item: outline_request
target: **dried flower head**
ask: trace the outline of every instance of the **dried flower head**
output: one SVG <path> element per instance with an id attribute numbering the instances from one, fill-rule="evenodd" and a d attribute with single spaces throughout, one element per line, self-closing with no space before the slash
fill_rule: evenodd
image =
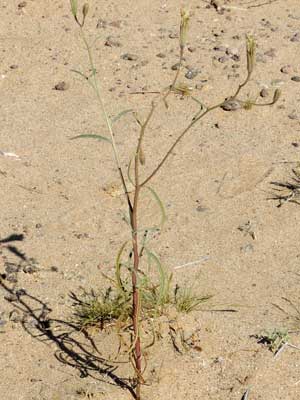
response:
<path id="1" fill-rule="evenodd" d="M 89 9 L 89 4 L 87 3 L 86 2 L 83 6 L 82 11 L 84 19 L 85 19 L 86 15 L 87 16 Z"/>
<path id="2" fill-rule="evenodd" d="M 177 83 L 173 88 L 173 90 L 174 92 L 183 96 L 191 96 L 193 88 L 188 86 L 184 83 Z"/>
<path id="3" fill-rule="evenodd" d="M 246 35 L 246 42 L 247 60 L 247 69 L 249 74 L 251 74 L 254 68 L 255 60 L 255 49 L 256 47 L 254 37 Z"/>

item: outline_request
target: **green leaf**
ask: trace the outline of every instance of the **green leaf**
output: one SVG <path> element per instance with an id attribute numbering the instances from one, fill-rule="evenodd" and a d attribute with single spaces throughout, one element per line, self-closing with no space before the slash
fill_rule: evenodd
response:
<path id="1" fill-rule="evenodd" d="M 83 135 L 79 135 L 71 138 L 71 140 L 83 138 L 90 138 L 95 139 L 99 141 L 106 141 L 110 143 L 111 143 L 111 140 L 108 138 L 100 135 L 88 134 L 81 134 Z"/>
<path id="2" fill-rule="evenodd" d="M 167 218 L 166 215 L 165 209 L 163 204 L 158 195 L 151 187 L 147 186 L 146 187 L 150 192 L 151 193 L 158 204 L 161 212 L 161 220 L 160 224 L 161 228 L 162 228 Z"/>
<path id="3" fill-rule="evenodd" d="M 116 122 L 123 116 L 128 113 L 130 113 L 134 111 L 131 109 L 127 109 L 129 110 L 125 110 L 116 115 L 116 116 L 111 118 L 111 123 L 115 123 Z"/>
<path id="4" fill-rule="evenodd" d="M 151 263 L 151 260 L 153 260 L 157 267 L 159 275 L 159 293 L 157 301 L 158 305 L 162 305 L 167 303 L 170 292 L 170 286 L 172 278 L 172 274 L 168 275 L 165 269 L 162 265 L 159 259 L 156 255 L 156 254 L 152 252 L 145 247 L 145 250 L 147 254 L 148 258 L 148 262 Z"/>
<path id="5" fill-rule="evenodd" d="M 78 7 L 77 0 L 70 0 L 71 6 L 71 11 L 74 17 L 78 16 L 77 15 L 77 13 Z"/>

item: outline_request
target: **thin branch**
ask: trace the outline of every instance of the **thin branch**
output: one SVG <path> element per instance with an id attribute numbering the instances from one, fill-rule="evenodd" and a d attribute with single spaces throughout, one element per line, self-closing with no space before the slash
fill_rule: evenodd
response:
<path id="1" fill-rule="evenodd" d="M 223 102 L 211 107 L 206 110 L 199 116 L 191 121 L 190 123 L 183 131 L 178 137 L 174 143 L 171 146 L 161 161 L 158 165 L 153 171 L 140 185 L 140 187 L 142 187 L 148 183 L 156 174 L 160 169 L 169 157 L 172 152 L 177 145 L 183 138 L 190 129 L 201 119 L 207 114 L 215 109 L 219 108 L 220 107 L 224 104 L 224 100 Z"/>
<path id="2" fill-rule="evenodd" d="M 92 76 L 94 81 L 93 86 L 94 89 L 103 114 L 105 119 L 106 124 L 110 134 L 113 151 L 118 170 L 126 197 L 130 213 L 132 213 L 132 209 L 133 209 L 131 201 L 129 196 L 129 192 L 126 184 L 119 157 L 116 144 L 111 122 L 107 113 L 105 107 L 100 91 L 99 82 L 96 76 L 96 70 L 94 64 L 92 53 L 91 49 L 84 33 L 82 25 L 79 24 L 81 36 L 85 46 L 88 53 L 89 61 L 92 71 Z"/>

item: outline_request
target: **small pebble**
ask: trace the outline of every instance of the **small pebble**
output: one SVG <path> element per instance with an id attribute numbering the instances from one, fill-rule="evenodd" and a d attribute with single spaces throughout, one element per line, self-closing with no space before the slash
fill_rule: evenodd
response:
<path id="1" fill-rule="evenodd" d="M 264 53 L 264 55 L 269 57 L 271 58 L 275 58 L 276 56 L 276 49 L 274 48 L 272 48 L 270 49 Z"/>
<path id="2" fill-rule="evenodd" d="M 225 55 L 226 56 L 219 57 L 218 60 L 220 63 L 224 63 L 228 61 L 229 59 L 229 57 Z"/>
<path id="3" fill-rule="evenodd" d="M 107 26 L 107 22 L 105 20 L 101 19 L 99 19 L 96 26 L 97 29 L 101 28 L 105 29 Z"/>
<path id="4" fill-rule="evenodd" d="M 245 246 L 240 247 L 240 250 L 245 253 L 253 252 L 254 251 L 254 247 L 253 245 L 249 243 L 250 244 L 243 245 Z"/>
<path id="5" fill-rule="evenodd" d="M 13 283 L 17 283 L 18 282 L 17 275 L 16 273 L 9 273 L 11 274 L 7 274 L 5 279 L 9 282 Z"/>
<path id="6" fill-rule="evenodd" d="M 232 100 L 227 100 L 221 107 L 222 109 L 226 111 L 234 111 L 242 108 L 241 104 L 239 102 Z"/>
<path id="7" fill-rule="evenodd" d="M 285 74 L 290 74 L 292 72 L 292 68 L 291 65 L 286 65 L 282 67 L 281 67 L 280 71 Z"/>
<path id="8" fill-rule="evenodd" d="M 193 79 L 198 75 L 199 71 L 195 69 L 191 69 L 187 71 L 185 75 L 186 78 L 191 80 L 192 79 Z"/>
<path id="9" fill-rule="evenodd" d="M 295 33 L 291 38 L 290 41 L 293 42 L 299 42 L 300 40 L 300 32 Z"/>
<path id="10" fill-rule="evenodd" d="M 120 20 L 115 20 L 117 21 L 113 21 L 108 24 L 113 27 L 118 28 L 120 29 L 124 23 L 124 22 Z"/>
<path id="11" fill-rule="evenodd" d="M 26 7 L 27 3 L 26 1 L 23 1 L 19 3 L 18 6 L 19 9 Z"/>
<path id="12" fill-rule="evenodd" d="M 166 58 L 166 54 L 164 53 L 158 53 L 156 56 L 156 57 L 161 58 Z"/>
<path id="13" fill-rule="evenodd" d="M 32 264 L 27 264 L 29 265 L 26 265 L 22 268 L 24 273 L 32 274 L 38 271 L 38 267 L 36 265 Z"/>
<path id="14" fill-rule="evenodd" d="M 237 55 L 233 55 L 232 54 L 231 59 L 236 62 L 239 61 L 240 61 L 240 56 L 236 54 Z"/>
<path id="15" fill-rule="evenodd" d="M 299 120 L 299 115 L 297 114 L 295 110 L 287 116 L 289 117 L 288 118 L 292 120 Z"/>
<path id="16" fill-rule="evenodd" d="M 267 60 L 266 56 L 260 53 L 257 53 L 256 56 L 256 61 L 259 62 L 266 63 L 267 61 Z"/>
<path id="17" fill-rule="evenodd" d="M 123 45 L 118 41 L 113 38 L 114 37 L 108 36 L 105 41 L 105 46 L 112 47 L 120 47 Z"/>
<path id="18" fill-rule="evenodd" d="M 294 76 L 290 79 L 295 82 L 300 82 L 300 76 Z"/>
<path id="19" fill-rule="evenodd" d="M 226 54 L 230 56 L 238 55 L 239 54 L 239 50 L 236 48 L 227 48 L 226 50 Z"/>
<path id="20" fill-rule="evenodd" d="M 138 60 L 138 56 L 134 54 L 128 53 L 124 53 L 126 54 L 121 55 L 121 58 L 125 60 L 131 61 L 135 61 Z"/>
<path id="21" fill-rule="evenodd" d="M 18 65 L 14 64 L 9 67 L 9 68 L 13 70 L 18 68 Z"/>
<path id="22" fill-rule="evenodd" d="M 299 16 L 292 14 L 288 14 L 288 18 L 295 19 L 296 20 L 300 20 L 300 16 Z"/>
<path id="23" fill-rule="evenodd" d="M 171 69 L 174 71 L 178 70 L 180 67 L 180 63 L 175 63 L 177 64 L 172 65 Z"/>
<path id="24" fill-rule="evenodd" d="M 208 210 L 209 209 L 200 205 L 198 207 L 197 205 L 196 211 L 200 212 L 204 212 Z"/>
<path id="25" fill-rule="evenodd" d="M 291 145 L 297 148 L 300 146 L 298 142 L 292 142 Z"/>
<path id="26" fill-rule="evenodd" d="M 178 33 L 170 33 L 169 36 L 169 38 L 173 39 L 177 39 L 179 37 Z"/>
<path id="27" fill-rule="evenodd" d="M 226 52 L 227 51 L 227 47 L 223 46 L 216 46 L 212 49 L 216 51 Z"/>
<path id="28" fill-rule="evenodd" d="M 16 291 L 16 295 L 19 299 L 19 297 L 27 294 L 25 289 L 19 289 Z"/>
<path id="29" fill-rule="evenodd" d="M 263 88 L 260 92 L 260 96 L 263 98 L 267 97 L 269 95 L 269 91 L 265 88 Z"/>
<path id="30" fill-rule="evenodd" d="M 68 89 L 69 89 L 70 85 L 64 81 L 62 81 L 58 83 L 54 86 L 54 90 L 60 91 L 64 91 Z"/>
<path id="31" fill-rule="evenodd" d="M 11 263 L 6 263 L 5 266 L 5 271 L 7 274 L 16 273 L 19 271 L 19 266 L 15 264 Z"/>
<path id="32" fill-rule="evenodd" d="M 192 53 L 196 51 L 196 47 L 189 46 L 187 47 L 188 51 Z"/>

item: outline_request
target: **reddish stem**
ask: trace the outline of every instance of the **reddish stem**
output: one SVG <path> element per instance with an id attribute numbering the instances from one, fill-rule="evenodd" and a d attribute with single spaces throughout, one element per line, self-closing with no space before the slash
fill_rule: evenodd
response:
<path id="1" fill-rule="evenodd" d="M 133 306 L 133 313 L 132 317 L 133 321 L 134 339 L 134 358 L 136 373 L 137 382 L 136 391 L 136 400 L 140 400 L 141 398 L 140 391 L 141 393 L 142 363 L 142 354 L 141 347 L 139 330 L 140 300 L 140 295 L 138 287 L 138 279 L 137 274 L 138 274 L 140 255 L 139 257 L 138 241 L 137 226 L 138 228 L 137 215 L 138 201 L 140 188 L 138 182 L 138 170 L 137 166 L 138 160 L 136 156 L 136 184 L 134 196 L 133 207 L 131 215 L 132 239 L 134 261 L 132 275 L 132 284 Z"/>

